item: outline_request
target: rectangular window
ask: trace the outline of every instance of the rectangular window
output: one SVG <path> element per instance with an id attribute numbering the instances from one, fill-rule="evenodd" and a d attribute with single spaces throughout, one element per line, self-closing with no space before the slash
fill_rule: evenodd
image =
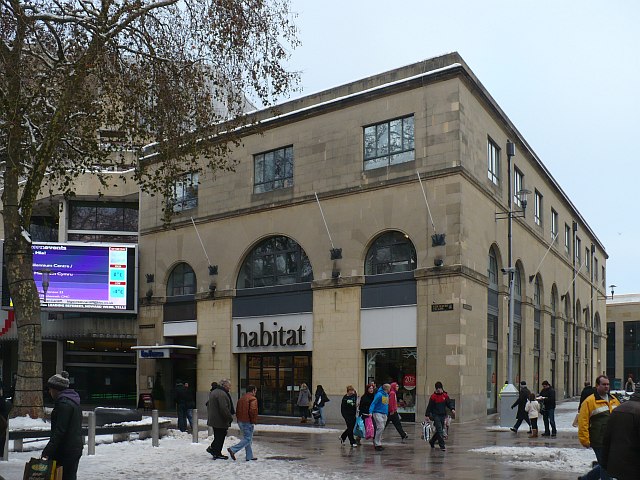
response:
<path id="1" fill-rule="evenodd" d="M 593 265 L 594 281 L 597 282 L 599 273 L 598 272 L 598 259 L 594 257 L 593 261 Z"/>
<path id="2" fill-rule="evenodd" d="M 415 156 L 414 143 L 414 116 L 409 116 L 380 123 L 364 127 L 364 170 L 370 170 L 387 166 L 397 164 L 413 161 Z"/>
<path id="3" fill-rule="evenodd" d="M 558 229 L 558 214 L 552 207 L 551 212 L 551 238 L 552 242 L 557 243 Z"/>
<path id="4" fill-rule="evenodd" d="M 542 220 L 543 196 L 536 190 L 534 194 L 534 221 L 537 225 L 542 226 Z"/>
<path id="5" fill-rule="evenodd" d="M 520 207 L 522 206 L 520 198 L 518 194 L 524 187 L 524 177 L 523 173 L 514 167 L 514 173 L 513 196 L 513 200 L 514 204 Z"/>
<path id="6" fill-rule="evenodd" d="M 581 241 L 579 237 L 576 237 L 574 246 L 575 258 L 576 264 L 580 265 L 581 263 Z"/>
<path id="7" fill-rule="evenodd" d="M 500 173 L 500 150 L 496 143 L 495 143 L 490 139 L 488 139 L 487 146 L 488 173 L 488 177 L 491 182 L 496 185 L 499 185 Z"/>
<path id="8" fill-rule="evenodd" d="M 603 266 L 601 267 L 602 277 L 601 275 L 602 280 L 602 284 L 603 288 L 606 288 L 606 273 L 605 266 Z"/>
<path id="9" fill-rule="evenodd" d="M 179 212 L 197 207 L 198 203 L 198 173 L 189 173 L 182 176 L 174 181 L 171 203 L 174 212 Z"/>
<path id="10" fill-rule="evenodd" d="M 571 236 L 571 229 L 569 225 L 565 224 L 565 242 L 564 240 L 565 252 L 566 254 L 570 254 Z"/>
<path id="11" fill-rule="evenodd" d="M 286 147 L 254 155 L 254 193 L 261 193 L 293 186 L 293 146 Z"/>
<path id="12" fill-rule="evenodd" d="M 591 271 L 590 270 L 590 253 L 589 248 L 586 248 L 585 251 L 585 267 L 587 272 Z"/>

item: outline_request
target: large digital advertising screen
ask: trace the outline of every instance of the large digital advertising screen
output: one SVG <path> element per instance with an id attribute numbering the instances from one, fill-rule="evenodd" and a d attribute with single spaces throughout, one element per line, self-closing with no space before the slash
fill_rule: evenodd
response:
<path id="1" fill-rule="evenodd" d="M 32 243 L 34 278 L 42 309 L 64 311 L 94 311 L 98 312 L 115 311 L 126 313 L 137 313 L 137 245 L 117 244 Z M 6 274 L 3 268 L 3 308 L 10 308 L 10 301 L 7 289 Z"/>

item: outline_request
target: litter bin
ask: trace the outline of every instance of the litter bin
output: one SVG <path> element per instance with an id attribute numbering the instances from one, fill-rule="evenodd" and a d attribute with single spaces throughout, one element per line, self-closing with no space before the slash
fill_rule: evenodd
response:
<path id="1" fill-rule="evenodd" d="M 147 393 L 143 393 L 139 395 L 139 398 L 137 408 L 140 409 L 144 409 L 144 411 L 152 410 L 155 409 L 153 397 L 151 394 Z"/>
<path id="2" fill-rule="evenodd" d="M 500 410 L 500 427 L 512 427 L 516 422 L 517 409 L 511 409 L 511 407 L 518 397 L 519 393 L 516 387 L 511 384 L 507 384 L 502 390 L 499 395 L 500 399 L 499 402 Z"/>

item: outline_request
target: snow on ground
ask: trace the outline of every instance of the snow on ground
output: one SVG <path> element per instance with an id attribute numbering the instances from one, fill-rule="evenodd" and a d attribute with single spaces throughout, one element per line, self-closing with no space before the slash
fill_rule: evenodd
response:
<path id="1" fill-rule="evenodd" d="M 589 470 L 591 463 L 596 458 L 592 450 L 581 447 L 577 439 L 577 427 L 571 426 L 577 412 L 578 402 L 563 402 L 557 406 L 555 414 L 556 424 L 558 432 L 574 432 L 576 440 L 576 448 L 558 448 L 545 445 L 521 447 L 501 446 L 492 446 L 470 450 L 476 453 L 493 455 L 508 463 L 520 464 L 524 467 L 544 470 L 569 471 L 579 473 L 584 473 Z M 489 426 L 486 430 L 493 431 L 509 431 L 509 427 Z M 542 418 L 538 418 L 538 425 L 541 432 L 544 428 Z M 540 439 L 532 439 L 533 444 Z M 527 430 L 523 428 L 525 435 Z"/>
<path id="2" fill-rule="evenodd" d="M 205 450 L 212 440 L 201 431 L 198 444 L 191 443 L 191 435 L 170 429 L 168 435 L 160 439 L 159 447 L 153 448 L 151 439 L 137 440 L 135 433 L 129 442 L 112 443 L 112 436 L 97 436 L 96 456 L 88 456 L 86 448 L 79 469 L 79 478 L 99 478 L 103 480 L 113 480 L 125 478 L 182 479 L 209 478 L 214 474 L 216 478 L 236 478 L 248 475 L 255 477 L 258 471 L 260 479 L 296 479 L 303 471 L 305 480 L 342 480 L 340 474 L 308 468 L 302 460 L 277 461 L 268 458 L 287 456 L 289 452 L 275 450 L 265 441 L 254 442 L 254 455 L 259 458 L 259 462 L 246 462 L 243 450 L 239 453 L 237 462 L 212 460 Z M 497 461 L 520 465 L 527 468 L 582 473 L 586 472 L 595 458 L 592 450 L 580 447 L 577 438 L 577 429 L 571 425 L 577 411 L 577 402 L 563 402 L 556 410 L 556 421 L 559 432 L 563 435 L 574 431 L 576 448 L 565 448 L 549 446 L 549 441 L 534 438 L 528 446 L 486 446 L 471 450 L 474 454 L 495 456 Z M 9 462 L 0 462 L 0 474 L 8 480 L 20 479 L 26 462 L 33 456 L 38 457 L 47 441 L 24 442 L 25 452 L 9 452 Z M 335 435 L 341 429 L 325 428 L 319 429 L 297 426 L 259 424 L 255 431 Z M 48 429 L 51 424 L 27 418 L 11 419 L 9 428 Z M 224 450 L 238 441 L 238 437 L 233 435 L 226 438 Z M 509 429 L 492 426 L 486 430 L 501 431 Z M 141 423 L 147 423 L 149 418 L 144 418 Z"/>

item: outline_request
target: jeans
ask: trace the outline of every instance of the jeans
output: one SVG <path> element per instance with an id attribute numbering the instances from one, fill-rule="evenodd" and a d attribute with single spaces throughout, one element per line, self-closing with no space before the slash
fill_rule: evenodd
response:
<path id="1" fill-rule="evenodd" d="M 596 466 L 584 476 L 580 477 L 583 480 L 610 480 L 611 478 L 607 473 L 604 468 L 602 468 L 600 464 Z M 598 463 L 601 461 L 602 449 L 601 447 L 592 447 L 596 456 Z"/>
<path id="2" fill-rule="evenodd" d="M 381 446 L 382 436 L 386 425 L 387 419 L 387 415 L 380 413 L 374 413 L 372 414 L 375 427 L 375 434 L 373 442 L 375 446 Z"/>
<path id="3" fill-rule="evenodd" d="M 315 424 L 319 424 L 321 426 L 325 426 L 326 422 L 325 423 L 324 407 L 316 407 L 319 411 L 320 415 L 319 419 L 315 420 Z"/>
<path id="4" fill-rule="evenodd" d="M 555 418 L 555 409 L 546 409 L 542 412 L 543 414 L 543 419 L 545 430 L 544 435 L 550 435 L 549 425 L 551 425 L 551 434 L 555 436 L 557 433 Z"/>
<path id="5" fill-rule="evenodd" d="M 405 431 L 403 429 L 402 424 L 401 426 L 400 416 L 397 412 L 393 412 L 395 413 L 389 415 L 387 421 L 387 426 L 389 422 L 393 423 L 394 426 L 400 435 L 403 440 L 407 435 Z"/>
<path id="6" fill-rule="evenodd" d="M 433 421 L 435 428 L 435 432 L 429 441 L 430 445 L 434 445 L 437 440 L 440 447 L 443 448 L 445 447 L 444 436 L 444 427 L 445 415 L 433 415 Z"/>
<path id="7" fill-rule="evenodd" d="M 249 461 L 253 458 L 252 447 L 252 440 L 254 429 L 254 425 L 249 422 L 237 422 L 244 438 L 239 442 L 231 447 L 229 448 L 234 454 L 243 449 L 245 449 L 246 456 L 246 460 Z"/>

